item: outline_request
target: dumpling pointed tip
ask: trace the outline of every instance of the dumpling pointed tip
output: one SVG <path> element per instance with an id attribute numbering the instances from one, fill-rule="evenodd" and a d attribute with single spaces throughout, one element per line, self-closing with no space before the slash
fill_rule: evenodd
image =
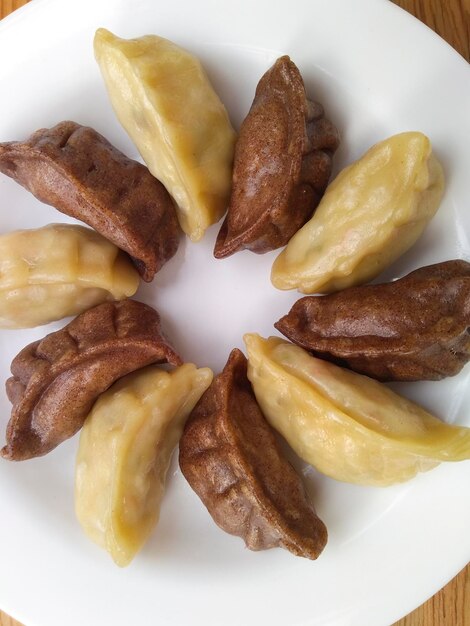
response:
<path id="1" fill-rule="evenodd" d="M 283 250 L 275 260 L 272 267 L 270 278 L 272 285 L 276 288 L 280 290 L 287 290 L 295 288 L 295 285 L 292 285 L 288 277 L 288 273 L 285 268 L 284 256 L 285 255 Z"/>
<path id="2" fill-rule="evenodd" d="M 229 356 L 227 363 L 235 359 L 240 359 L 240 358 L 244 359 L 245 357 L 244 353 L 238 348 L 233 348 L 230 353 Z"/>
<path id="3" fill-rule="evenodd" d="M 8 444 L 0 449 L 0 458 L 10 461 L 22 461 L 31 459 L 34 456 L 26 452 L 25 453 L 12 445 Z"/>
<path id="4" fill-rule="evenodd" d="M 209 367 L 197 368 L 194 366 L 197 370 L 197 377 L 200 382 L 204 384 L 208 387 L 212 382 L 214 377 L 214 373 L 213 372 Z"/>
<path id="5" fill-rule="evenodd" d="M 315 292 L 315 289 L 311 289 L 301 284 L 297 281 L 289 277 L 288 272 L 284 271 L 278 270 L 273 266 L 270 279 L 273 286 L 278 290 L 287 291 L 296 289 L 299 293 L 306 294 L 310 294 Z"/>
<path id="6" fill-rule="evenodd" d="M 243 340 L 247 349 L 262 339 L 262 337 L 257 333 L 245 333 L 243 336 Z"/>
<path id="7" fill-rule="evenodd" d="M 276 322 L 273 324 L 274 328 L 283 334 L 284 334 L 283 330 L 285 327 L 285 326 L 287 315 L 285 315 Z"/>
<path id="8" fill-rule="evenodd" d="M 105 47 L 112 45 L 120 39 L 110 31 L 105 28 L 101 27 L 95 31 L 95 34 L 93 40 L 93 45 L 95 56 L 98 61 L 98 56 L 100 56 Z"/>
<path id="9" fill-rule="evenodd" d="M 222 259 L 227 257 L 234 253 L 233 252 L 227 249 L 223 242 L 219 244 L 219 241 L 217 240 L 214 248 L 213 255 L 216 259 Z"/>
<path id="10" fill-rule="evenodd" d="M 228 227 L 226 218 L 223 223 L 217 236 L 213 254 L 215 258 L 220 259 L 225 258 L 232 255 L 240 249 L 240 247 L 235 247 L 232 240 L 227 237 L 227 233 Z"/>
<path id="11" fill-rule="evenodd" d="M 187 236 L 192 243 L 197 243 L 201 241 L 205 233 L 205 229 L 203 228 L 195 229 L 191 230 L 188 226 L 184 226 L 180 220 L 180 225 L 183 231 Z"/>
<path id="12" fill-rule="evenodd" d="M 122 552 L 117 553 L 113 552 L 110 552 L 111 558 L 115 565 L 122 569 L 128 567 L 134 559 L 137 553 L 140 549 L 136 550 L 138 551 L 129 554 Z"/>
<path id="13" fill-rule="evenodd" d="M 269 350 L 273 342 L 278 343 L 276 342 L 284 341 L 278 337 L 271 336 L 267 338 L 257 333 L 248 333 L 243 336 L 243 338 L 246 348 L 249 361 L 258 361 L 266 351 Z"/>
<path id="14" fill-rule="evenodd" d="M 109 41 L 116 38 L 116 37 L 112 32 L 102 26 L 95 31 L 94 40 L 97 41 Z"/>

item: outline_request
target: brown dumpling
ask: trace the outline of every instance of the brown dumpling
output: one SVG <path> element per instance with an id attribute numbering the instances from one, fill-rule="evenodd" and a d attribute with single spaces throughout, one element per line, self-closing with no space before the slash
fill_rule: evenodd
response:
<path id="1" fill-rule="evenodd" d="M 242 125 L 236 146 L 231 196 L 227 215 L 218 235 L 214 252 L 215 258 L 223 258 L 243 249 L 248 249 L 257 253 L 264 253 L 285 245 L 294 234 L 311 217 L 327 186 L 332 168 L 332 156 L 339 144 L 339 135 L 334 125 L 325 118 L 322 106 L 307 99 L 303 81 L 298 69 L 288 56 L 282 56 L 264 75 L 259 82 L 251 109 Z"/>
<path id="2" fill-rule="evenodd" d="M 0 144 L 0 171 L 9 176 L 28 190 L 41 201 L 72 217 L 85 222 L 110 241 L 130 255 L 143 279 L 149 283 L 155 274 L 176 252 L 179 242 L 180 231 L 173 202 L 163 185 L 141 164 L 128 158 L 94 130 L 71 121 L 64 121 L 52 128 L 38 130 L 25 142 L 9 142 Z"/>
<path id="3" fill-rule="evenodd" d="M 350 288 L 331 295 L 304 297 L 296 302 L 289 313 L 276 323 L 275 327 L 293 342 L 317 355 L 382 381 L 438 380 L 458 373 L 470 358 L 470 263 L 460 260 L 453 260 L 421 268 L 394 282 Z"/>
<path id="4" fill-rule="evenodd" d="M 299 556 L 316 559 L 327 543 L 327 530 L 308 501 L 300 477 L 284 457 L 271 429 L 260 410 L 247 377 L 247 361 L 242 352 L 236 349 L 231 354 L 223 372 L 216 377 L 191 414 L 180 442 L 180 467 L 187 480 L 201 499 L 216 523 L 228 533 L 242 537 L 250 550 L 260 550 L 280 546 Z"/>
<path id="5" fill-rule="evenodd" d="M 11 460 L 24 460 L 46 454 L 75 433 L 81 428 L 96 399 L 119 378 L 152 363 L 168 363 L 179 365 L 183 362 L 162 334 L 159 314 L 149 306 L 133 300 L 101 304 L 81 314 L 61 330 L 48 335 L 43 339 L 28 345 L 13 359 L 11 366 L 12 377 L 6 383 L 7 394 L 13 405 L 11 418 L 7 427 L 7 444 L 0 452 L 1 457 Z"/>

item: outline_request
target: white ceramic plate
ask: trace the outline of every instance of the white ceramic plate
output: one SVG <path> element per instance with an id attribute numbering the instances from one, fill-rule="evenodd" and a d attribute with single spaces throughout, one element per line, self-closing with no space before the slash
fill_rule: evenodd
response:
<path id="1" fill-rule="evenodd" d="M 319 513 L 329 527 L 330 543 L 317 563 L 294 557 L 282 550 L 250 553 L 239 540 L 220 532 L 182 477 L 174 458 L 159 528 L 128 570 L 117 569 L 106 554 L 87 541 L 73 515 L 73 469 L 76 437 L 46 457 L 22 463 L 0 462 L 0 606 L 29 626 L 228 625 L 283 625 L 387 626 L 417 606 L 452 578 L 470 560 L 470 462 L 443 466 L 404 485 L 384 490 L 343 485 L 303 468 Z M 228 2 L 179 0 L 37 0 L 0 24 L 0 141 L 24 138 L 36 129 L 68 118 L 94 127 L 135 159 L 138 154 L 114 118 L 91 49 L 95 29 L 102 25 L 125 37 L 154 32 L 174 40 L 200 56 L 237 126 L 249 108 L 257 81 L 277 56 L 288 52 L 303 72 L 310 96 L 319 99 L 342 133 L 342 145 L 335 162 L 337 170 L 378 140 L 398 131 L 417 129 L 429 134 L 447 172 L 448 188 L 440 211 L 418 244 L 383 276 L 390 279 L 432 262 L 469 256 L 468 173 L 470 169 L 470 71 L 462 58 L 424 26 L 384 0 L 265 0 Z M 272 323 L 288 310 L 297 294 L 276 291 L 268 282 L 273 253 L 262 257 L 246 252 L 218 262 L 211 255 L 216 232 L 214 226 L 201 244 L 184 244 L 151 285 L 143 286 L 137 297 L 159 308 L 175 345 L 188 360 L 220 370 L 231 348 L 240 346 L 243 332 L 273 333 Z M 401 385 L 402 391 L 448 421 L 470 425 L 469 367 L 457 377 L 442 382 Z M 8 178 L 0 176 L 0 232 L 68 219 L 39 202 Z M 24 345 L 63 325 L 62 321 L 45 328 L 0 333 L 0 379 L 7 379 L 11 359 Z M 9 405 L 2 391 L 0 421 L 2 434 L 8 418 Z"/>

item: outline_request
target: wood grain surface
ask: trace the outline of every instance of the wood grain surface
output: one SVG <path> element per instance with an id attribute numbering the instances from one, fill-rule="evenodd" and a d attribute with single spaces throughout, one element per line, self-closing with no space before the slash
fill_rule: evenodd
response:
<path id="1" fill-rule="evenodd" d="M 470 63 L 470 0 L 394 0 L 395 3 L 411 13 L 428 25 L 455 48 Z M 470 626 L 470 564 L 445 587 L 432 598 L 412 613 L 398 622 L 393 626 Z M 23 5 L 29 0 L 0 0 L 0 19 Z M 0 611 L 0 626 L 21 626 L 19 623 Z"/>

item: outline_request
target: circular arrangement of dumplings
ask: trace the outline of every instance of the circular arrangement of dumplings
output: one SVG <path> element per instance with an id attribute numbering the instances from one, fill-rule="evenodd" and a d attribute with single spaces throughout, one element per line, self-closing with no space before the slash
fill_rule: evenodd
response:
<path id="1" fill-rule="evenodd" d="M 447 424 L 391 390 L 382 381 L 437 380 L 458 374 L 470 358 L 470 264 L 460 259 L 423 267 L 391 283 L 367 284 L 414 244 L 438 209 L 444 190 L 444 174 L 427 137 L 419 132 L 404 132 L 379 142 L 329 182 L 340 135 L 322 107 L 308 96 L 299 70 L 287 55 L 278 59 L 259 81 L 254 99 L 237 137 L 224 107 L 198 59 L 174 43 L 153 34 L 126 41 L 101 28 L 95 34 L 94 51 L 114 112 L 147 166 L 126 157 L 95 130 L 68 120 L 35 132 L 27 140 L 0 143 L 0 170 L 31 192 L 37 199 L 90 226 L 55 224 L 0 235 L 0 329 L 28 328 L 76 315 L 66 326 L 26 346 L 13 360 L 6 390 L 13 407 L 0 456 L 16 462 L 44 455 L 81 430 L 75 477 L 75 512 L 86 534 L 122 567 L 130 563 L 157 523 L 170 459 L 179 443 L 179 468 L 220 529 L 242 538 L 251 551 L 282 547 L 296 555 L 316 560 L 327 543 L 327 527 L 317 514 L 299 474 L 288 461 L 274 431 L 278 431 L 300 458 L 333 479 L 361 485 L 384 486 L 402 482 L 445 461 L 470 460 L 470 428 Z M 260 254 L 285 246 L 274 263 L 271 277 L 274 287 L 312 294 L 298 300 L 274 326 L 291 341 L 245 334 L 246 355 L 234 348 L 221 374 L 184 361 L 165 336 L 157 310 L 129 298 L 175 254 L 183 231 L 195 243 L 226 214 L 213 249 L 218 260 L 244 249 Z"/>

